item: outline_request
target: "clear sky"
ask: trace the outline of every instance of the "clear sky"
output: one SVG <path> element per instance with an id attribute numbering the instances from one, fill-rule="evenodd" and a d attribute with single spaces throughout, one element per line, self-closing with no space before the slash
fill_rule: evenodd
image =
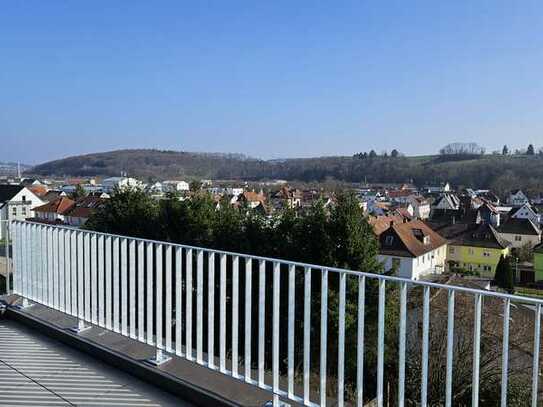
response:
<path id="1" fill-rule="evenodd" d="M 450 141 L 476 141 L 492 150 L 502 146 L 525 147 L 529 142 L 543 146 L 543 4 L 542 0 L 504 1 L 300 1 L 88 1 L 3 1 L 0 13 L 0 159 L 35 163 L 76 154 L 123 148 L 154 148 L 193 151 L 238 152 L 262 158 L 346 154 L 373 149 L 380 151 L 396 148 L 408 154 L 431 154 Z"/>

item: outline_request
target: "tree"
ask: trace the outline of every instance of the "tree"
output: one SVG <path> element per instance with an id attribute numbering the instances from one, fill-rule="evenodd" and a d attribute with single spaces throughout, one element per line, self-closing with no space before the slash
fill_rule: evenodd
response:
<path id="1" fill-rule="evenodd" d="M 391 157 L 393 158 L 397 158 L 399 155 L 400 154 L 398 150 L 397 149 L 393 149 L 391 152 Z"/>
<path id="2" fill-rule="evenodd" d="M 514 275 L 509 256 L 504 256 L 502 255 L 498 263 L 496 270 L 495 279 L 494 279 L 497 286 L 508 291 L 512 292 L 514 288 Z"/>
<path id="3" fill-rule="evenodd" d="M 529 145 L 526 152 L 527 155 L 535 155 L 535 149 L 533 145 L 534 144 L 529 144 Z"/>
<path id="4" fill-rule="evenodd" d="M 86 190 L 79 184 L 75 187 L 75 190 L 70 194 L 70 198 L 75 201 L 76 201 L 87 196 L 88 195 Z"/>
<path id="5" fill-rule="evenodd" d="M 507 145 L 504 145 L 502 151 L 502 155 L 509 155 L 509 150 Z"/>
<path id="6" fill-rule="evenodd" d="M 369 153 L 369 157 L 372 158 L 373 158 L 377 157 L 377 153 L 372 149 Z"/>
<path id="7" fill-rule="evenodd" d="M 451 143 L 440 149 L 440 155 L 482 155 L 485 153 L 485 149 L 476 143 Z"/>

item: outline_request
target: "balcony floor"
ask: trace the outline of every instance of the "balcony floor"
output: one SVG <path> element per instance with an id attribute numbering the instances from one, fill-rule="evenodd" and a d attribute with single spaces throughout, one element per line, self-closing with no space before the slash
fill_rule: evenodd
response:
<path id="1" fill-rule="evenodd" d="M 159 406 L 189 406 L 191 405 L 174 397 L 129 375 L 108 366 L 78 351 L 65 346 L 58 342 L 42 335 L 14 321 L 8 320 L 0 320 L 0 406 Z"/>

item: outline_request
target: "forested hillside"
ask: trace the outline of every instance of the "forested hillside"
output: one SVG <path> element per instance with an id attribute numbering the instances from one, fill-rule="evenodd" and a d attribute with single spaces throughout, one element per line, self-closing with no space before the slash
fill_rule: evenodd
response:
<path id="1" fill-rule="evenodd" d="M 430 184 L 448 181 L 457 186 L 470 186 L 482 188 L 491 188 L 500 193 L 516 188 L 522 188 L 532 193 L 543 191 L 543 157 L 539 155 L 484 155 L 473 157 L 428 156 L 420 157 L 356 155 L 352 157 L 324 157 L 276 160 L 260 160 L 234 154 L 214 154 L 168 151 L 149 150 L 122 150 L 118 151 L 77 156 L 49 162 L 36 167 L 31 171 L 37 175 L 76 176 L 106 176 L 117 175 L 123 172 L 145 179 L 162 179 L 174 177 L 253 180 L 278 179 L 305 181 L 321 181 L 327 179 L 350 182 L 403 182 L 412 181 L 418 185 Z"/>

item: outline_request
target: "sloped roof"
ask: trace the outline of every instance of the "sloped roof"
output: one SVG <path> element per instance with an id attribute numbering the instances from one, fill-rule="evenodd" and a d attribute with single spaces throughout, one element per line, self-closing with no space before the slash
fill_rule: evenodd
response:
<path id="1" fill-rule="evenodd" d="M 99 208 L 104 204 L 105 201 L 106 200 L 98 196 L 90 195 L 76 201 L 74 206 L 65 214 L 71 217 L 88 218 Z"/>
<path id="2" fill-rule="evenodd" d="M 419 220 L 392 224 L 389 228 L 380 235 L 380 253 L 384 255 L 390 255 L 404 257 L 419 257 L 440 247 L 448 243 L 445 239 L 431 229 L 423 222 Z M 393 236 L 394 238 L 390 244 L 387 243 L 387 236 Z"/>
<path id="3" fill-rule="evenodd" d="M 391 223 L 401 223 L 405 220 L 402 216 L 398 215 L 391 215 L 387 216 L 370 217 L 368 220 L 369 224 L 373 227 L 374 233 L 378 236 L 390 227 Z"/>
<path id="4" fill-rule="evenodd" d="M 0 204 L 2 204 L 10 200 L 25 187 L 21 185 L 17 185 L 3 184 L 4 185 L 0 185 Z"/>
<path id="5" fill-rule="evenodd" d="M 56 213 L 62 215 L 66 214 L 68 211 L 72 209 L 75 204 L 74 201 L 66 197 L 60 197 L 60 198 L 35 208 L 34 209 L 35 212 L 41 212 Z"/>
<path id="6" fill-rule="evenodd" d="M 538 236 L 541 234 L 541 230 L 529 219 L 514 218 L 510 217 L 505 223 L 498 228 L 498 232 L 502 233 L 522 235 L 529 235 Z"/>
<path id="7" fill-rule="evenodd" d="M 499 236 L 498 232 L 490 224 L 481 224 L 470 225 L 470 226 L 465 232 L 457 236 L 451 240 L 451 244 L 463 246 L 467 246 L 500 249 L 505 249 L 512 244 Z"/>

